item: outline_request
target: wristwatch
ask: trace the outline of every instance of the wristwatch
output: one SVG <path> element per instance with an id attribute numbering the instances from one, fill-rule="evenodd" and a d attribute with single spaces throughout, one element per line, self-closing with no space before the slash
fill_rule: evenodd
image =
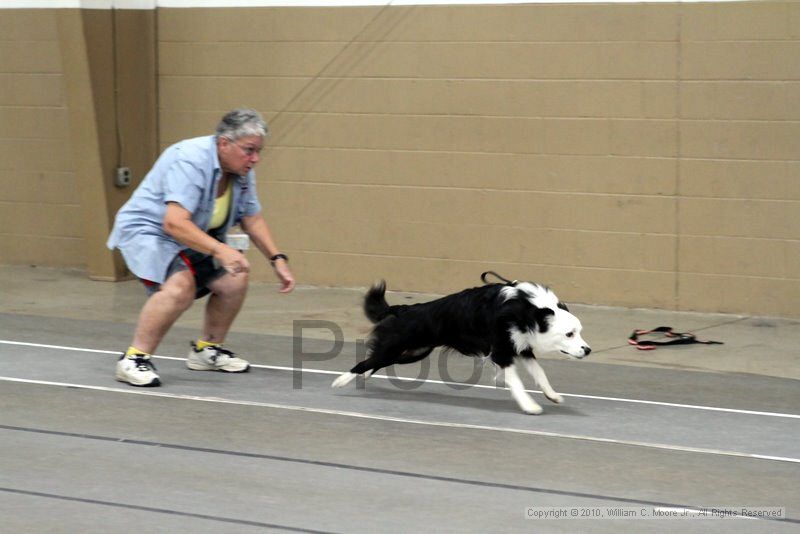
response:
<path id="1" fill-rule="evenodd" d="M 284 261 L 288 262 L 289 259 L 288 256 L 282 253 L 279 253 L 269 257 L 270 264 L 274 266 L 275 261 L 279 259 L 283 259 Z"/>

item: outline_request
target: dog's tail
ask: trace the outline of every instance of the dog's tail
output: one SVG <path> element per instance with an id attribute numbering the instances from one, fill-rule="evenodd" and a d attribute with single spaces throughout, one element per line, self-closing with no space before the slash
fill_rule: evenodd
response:
<path id="1" fill-rule="evenodd" d="M 380 280 L 374 284 L 366 293 L 364 301 L 364 313 L 369 320 L 376 324 L 383 320 L 387 316 L 392 314 L 391 309 L 385 298 L 386 284 L 384 280 Z"/>

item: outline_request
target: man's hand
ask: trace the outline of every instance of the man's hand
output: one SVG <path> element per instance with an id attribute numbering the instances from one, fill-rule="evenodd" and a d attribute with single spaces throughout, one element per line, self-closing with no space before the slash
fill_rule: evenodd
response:
<path id="1" fill-rule="evenodd" d="M 282 285 L 281 289 L 279 291 L 282 293 L 288 293 L 292 291 L 295 286 L 295 281 L 286 261 L 282 259 L 278 259 L 273 263 L 273 267 Z"/>
<path id="2" fill-rule="evenodd" d="M 227 272 L 233 276 L 243 273 L 247 273 L 251 270 L 249 262 L 241 252 L 221 242 L 212 250 L 212 255 Z"/>
<path id="3" fill-rule="evenodd" d="M 261 213 L 255 215 L 243 217 L 241 223 L 242 228 L 250 237 L 255 245 L 267 259 L 272 258 L 279 249 L 272 238 L 269 228 Z M 284 258 L 278 258 L 274 261 L 270 261 L 274 270 L 281 283 L 280 293 L 288 293 L 292 291 L 295 286 L 295 281 L 287 262 Z"/>

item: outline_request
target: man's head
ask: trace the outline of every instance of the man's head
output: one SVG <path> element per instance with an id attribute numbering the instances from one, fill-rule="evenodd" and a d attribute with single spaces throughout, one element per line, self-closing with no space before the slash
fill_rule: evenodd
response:
<path id="1" fill-rule="evenodd" d="M 268 133 L 267 125 L 256 110 L 245 108 L 240 108 L 227 113 L 222 119 L 216 129 L 216 138 L 219 160 L 223 171 L 240 175 L 246 175 L 260 160 L 260 153 L 263 147 L 264 139 Z"/>

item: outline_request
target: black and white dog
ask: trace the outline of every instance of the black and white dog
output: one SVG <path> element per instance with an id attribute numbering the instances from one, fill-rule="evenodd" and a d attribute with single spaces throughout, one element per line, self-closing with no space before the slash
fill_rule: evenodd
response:
<path id="1" fill-rule="evenodd" d="M 375 325 L 368 343 L 368 357 L 332 382 L 332 387 L 343 387 L 361 373 L 367 377 L 382 368 L 396 364 L 412 363 L 424 359 L 437 347 L 442 346 L 470 356 L 488 356 L 504 373 L 505 382 L 522 411 L 528 414 L 540 414 L 543 410 L 527 393 L 516 369 L 517 362 L 527 369 L 548 399 L 556 403 L 563 403 L 563 397 L 554 391 L 534 355 L 561 353 L 580 360 L 592 351 L 581 335 L 582 325 L 549 288 L 528 282 L 486 285 L 465 290 L 430 302 L 410 305 L 389 305 L 385 299 L 386 284 L 382 281 L 370 287 L 365 297 L 364 312 Z"/>

